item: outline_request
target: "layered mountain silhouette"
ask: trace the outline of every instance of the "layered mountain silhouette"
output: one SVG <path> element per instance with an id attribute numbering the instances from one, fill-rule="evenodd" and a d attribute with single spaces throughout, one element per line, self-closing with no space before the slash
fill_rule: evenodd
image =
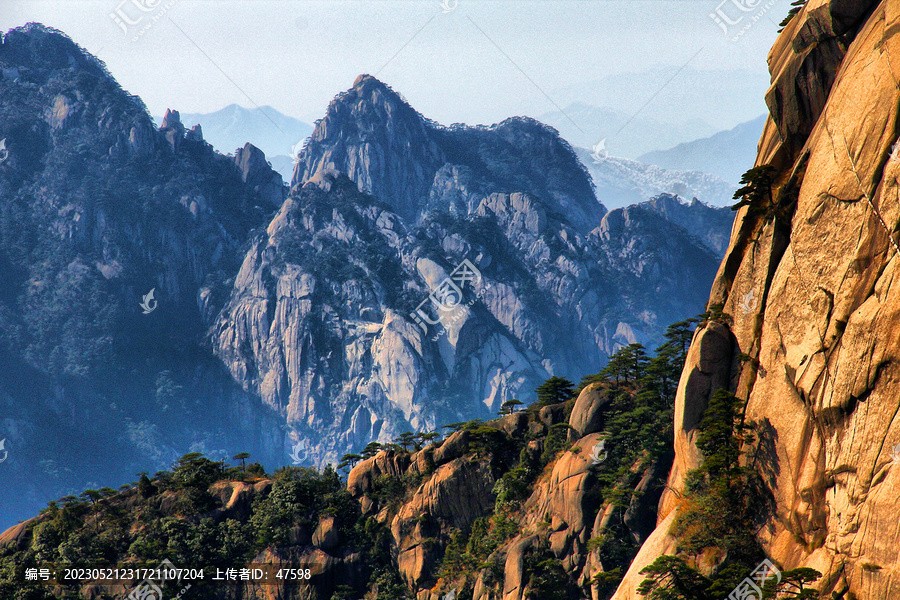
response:
<path id="1" fill-rule="evenodd" d="M 365 74 L 332 101 L 303 150 L 288 191 L 258 148 L 246 144 L 232 158 L 217 154 L 203 138 L 200 128 L 186 129 L 174 110 L 156 128 L 141 101 L 123 91 L 100 63 L 58 31 L 32 24 L 6 33 L 0 52 L 0 122 L 10 155 L 0 165 L 0 361 L 0 402 L 9 459 L 3 463 L 5 515 L 23 515 L 52 497 L 164 467 L 185 451 L 201 451 L 217 459 L 244 450 L 271 467 L 291 462 L 290 448 L 303 441 L 309 462 L 323 464 L 374 439 L 389 440 L 407 429 L 432 429 L 450 421 L 491 416 L 505 400 L 528 394 L 550 374 L 576 378 L 599 369 L 613 350 L 635 341 L 653 348 L 667 324 L 702 311 L 729 226 L 730 210 L 713 220 L 700 216 L 716 209 L 670 197 L 607 212 L 572 148 L 549 126 L 518 116 L 491 127 L 443 126 L 424 118 L 387 85 Z M 158 306 L 146 315 L 141 300 L 153 288 Z"/>
<path id="2" fill-rule="evenodd" d="M 739 181 L 748 164 L 752 164 L 755 158 L 757 145 L 764 126 L 766 117 L 764 115 L 738 125 L 730 130 L 719 132 L 712 136 L 680 144 L 669 149 L 650 152 L 640 156 L 637 160 L 666 169 L 681 170 L 693 170 L 702 169 L 732 184 Z"/>

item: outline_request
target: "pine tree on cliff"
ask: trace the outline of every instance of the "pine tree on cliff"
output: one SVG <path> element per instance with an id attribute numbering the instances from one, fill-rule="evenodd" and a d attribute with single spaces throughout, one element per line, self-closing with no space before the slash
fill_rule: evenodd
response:
<path id="1" fill-rule="evenodd" d="M 744 173 L 740 181 L 742 187 L 735 192 L 733 198 L 740 201 L 730 207 L 735 211 L 745 206 L 749 206 L 749 213 L 756 215 L 767 214 L 774 209 L 774 202 L 772 189 L 777 171 L 773 166 L 763 165 L 751 169 Z"/>
<path id="2" fill-rule="evenodd" d="M 675 556 L 665 555 L 659 557 L 652 563 L 639 572 L 646 577 L 636 590 L 648 600 L 713 600 L 707 591 L 710 585 L 710 581 L 680 558 Z"/>
<path id="3" fill-rule="evenodd" d="M 538 406 L 544 406 L 564 402 L 572 398 L 574 391 L 574 386 L 572 382 L 564 378 L 555 376 L 548 379 L 542 384 L 536 388 Z"/>

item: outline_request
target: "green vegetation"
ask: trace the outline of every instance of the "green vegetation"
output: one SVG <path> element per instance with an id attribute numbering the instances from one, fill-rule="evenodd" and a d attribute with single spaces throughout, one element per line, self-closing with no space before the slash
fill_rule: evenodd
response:
<path id="1" fill-rule="evenodd" d="M 571 584 L 563 567 L 562 562 L 551 553 L 548 544 L 544 543 L 533 549 L 525 556 L 524 565 L 525 579 L 528 583 L 528 590 L 524 600 L 568 600 L 572 597 L 570 593 Z"/>
<path id="2" fill-rule="evenodd" d="M 361 579 L 333 581 L 318 591 L 324 599 L 339 600 L 362 597 L 398 600 L 413 597 L 398 573 L 395 541 L 379 512 L 396 513 L 434 471 L 433 452 L 441 443 L 441 434 L 403 432 L 390 443 L 372 442 L 358 452 L 345 454 L 338 467 L 347 470 L 385 450 L 385 464 L 411 464 L 415 451 L 418 467 L 397 474 L 375 473 L 365 497 L 375 508 L 364 514 L 335 469 L 284 468 L 269 476 L 245 451 L 234 455 L 234 467 L 193 452 L 184 456 L 171 469 L 151 477 L 142 472 L 135 483 L 118 492 L 105 487 L 51 503 L 29 530 L 22 547 L 0 550 L 0 597 L 21 600 L 46 597 L 42 586 L 21 586 L 23 568 L 42 562 L 121 563 L 127 561 L 157 562 L 166 557 L 177 565 L 231 566 L 244 563 L 265 550 L 307 545 L 323 517 L 333 517 L 343 553 L 360 554 Z M 521 511 L 537 483 L 567 451 L 589 458 L 582 445 L 575 447 L 569 419 L 578 393 L 590 383 L 603 400 L 599 438 L 604 444 L 603 458 L 590 466 L 591 484 L 584 498 L 585 520 L 591 523 L 602 510 L 609 514 L 602 534 L 588 541 L 588 548 L 606 568 L 590 582 L 575 582 L 550 550 L 548 539 L 540 536 L 523 554 L 523 576 L 530 599 L 562 600 L 587 594 L 586 584 L 599 586 L 601 597 L 614 589 L 655 522 L 655 507 L 672 457 L 671 440 L 676 384 L 697 319 L 690 319 L 669 327 L 665 341 L 652 355 L 639 343 L 620 348 L 601 372 L 584 377 L 578 387 L 563 377 L 552 377 L 536 388 L 533 403 L 522 411 L 522 419 L 475 420 L 445 425 L 468 463 L 488 468 L 495 478 L 493 505 L 463 530 L 427 513 L 415 521 L 423 548 L 427 548 L 438 584 L 456 587 L 459 598 L 470 598 L 476 577 L 495 592 L 503 588 L 506 544 L 520 534 L 528 516 Z M 742 442 L 750 435 L 738 418 L 740 410 L 733 400 L 716 396 L 697 444 L 711 457 L 691 480 L 697 509 L 684 519 L 684 543 L 693 552 L 728 538 L 730 553 L 747 546 L 746 555 L 756 557 L 750 538 L 733 535 L 734 524 L 713 510 L 725 501 L 741 523 L 752 517 L 753 506 L 736 504 L 729 494 L 751 481 L 751 472 L 735 466 Z M 647 585 L 665 590 L 675 574 L 704 583 L 682 557 L 672 557 Z M 241 510 L 227 508 L 234 485 L 263 490 L 251 493 Z M 198 585 L 190 593 L 200 600 L 213 597 L 211 589 Z M 177 401 L 178 391 L 162 379 L 166 402 Z M 791 584 L 804 593 L 809 574 L 799 573 Z M 512 415 L 523 402 L 510 400 L 501 412 Z M 713 529 L 694 526 L 705 519 Z M 72 586 L 64 592 L 77 598 Z M 718 484 L 724 476 L 730 485 Z"/>
<path id="3" fill-rule="evenodd" d="M 803 8 L 806 4 L 808 0 L 794 0 L 791 4 L 791 8 L 786 16 L 779 24 L 780 29 L 777 31 L 781 32 L 790 22 Z"/>
<path id="4" fill-rule="evenodd" d="M 499 412 L 501 416 L 515 413 L 519 407 L 524 403 L 517 399 L 512 399 L 503 403 Z"/>
<path id="5" fill-rule="evenodd" d="M 755 534 L 771 509 L 770 501 L 760 471 L 760 453 L 754 446 L 756 424 L 745 422 L 742 401 L 728 391 L 720 389 L 713 394 L 699 427 L 695 443 L 703 458 L 700 466 L 686 474 L 684 500 L 671 532 L 679 541 L 676 556 L 662 556 L 640 572 L 646 576 L 638 590 L 651 600 L 714 600 L 728 595 L 761 561 L 764 555 Z M 783 573 L 779 584 L 774 578 L 768 581 L 763 598 L 818 598 L 818 593 L 805 587 L 822 575 L 813 569 L 798 569 Z M 711 577 L 706 577 L 691 566 L 689 559 L 697 559 L 701 556 L 718 557 L 719 563 Z M 752 456 L 747 455 L 750 449 L 757 450 Z"/>
<path id="6" fill-rule="evenodd" d="M 743 187 L 739 188 L 734 194 L 733 198 L 740 201 L 732 206 L 732 210 L 737 210 L 745 206 L 749 207 L 750 214 L 765 214 L 774 207 L 774 201 L 772 188 L 777 170 L 768 164 L 752 168 L 743 174 L 740 183 Z"/>
<path id="7" fill-rule="evenodd" d="M 775 219 L 789 222 L 795 208 L 803 173 L 802 168 L 794 173 L 780 186 L 776 196 L 775 189 L 778 170 L 769 165 L 762 165 L 748 170 L 742 177 L 740 182 L 742 187 L 734 193 L 734 199 L 740 200 L 732 206 L 732 210 L 737 210 L 745 206 L 748 207 L 748 215 L 762 217 L 764 222 L 768 223 Z M 805 164 L 805 159 L 801 164 Z"/>
<path id="8" fill-rule="evenodd" d="M 323 516 L 334 517 L 341 538 L 348 541 L 353 549 L 362 553 L 362 565 L 371 565 L 370 582 L 375 587 L 391 564 L 384 527 L 361 517 L 358 505 L 345 489 L 345 484 L 333 469 L 282 468 L 270 477 L 263 472 L 259 480 L 269 482 L 268 494 L 253 496 L 246 517 L 230 513 L 224 506 L 232 492 L 220 496 L 209 491 L 228 482 L 239 485 L 256 477 L 243 475 L 243 468 L 229 468 L 193 452 L 181 458 L 172 471 L 161 472 L 152 480 L 143 472 L 136 487 L 117 493 L 111 489 L 87 490 L 79 497 L 69 496 L 50 503 L 32 527 L 24 548 L 7 547 L 0 551 L 0 598 L 15 600 L 42 600 L 53 598 L 47 585 L 25 583 L 24 569 L 48 562 L 89 565 L 118 564 L 133 561 L 153 567 L 166 557 L 180 567 L 243 565 L 266 548 L 297 544 L 304 535 L 308 536 Z M 209 582 L 191 587 L 191 598 L 205 599 L 220 598 Z M 75 585 L 58 588 L 68 598 L 81 598 Z M 404 598 L 390 589 L 381 598 Z M 173 596 L 179 590 L 167 589 Z M 383 580 L 380 587 L 389 587 Z"/>
<path id="9" fill-rule="evenodd" d="M 536 389 L 538 408 L 549 405 L 564 402 L 572 398 L 574 394 L 574 387 L 571 381 L 564 378 L 555 376 L 548 379 Z"/>

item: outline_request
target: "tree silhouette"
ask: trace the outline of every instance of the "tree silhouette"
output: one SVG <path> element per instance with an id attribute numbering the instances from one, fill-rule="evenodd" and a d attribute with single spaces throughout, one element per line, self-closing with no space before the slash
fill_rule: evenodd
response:
<path id="1" fill-rule="evenodd" d="M 790 22 L 796 15 L 800 12 L 807 2 L 807 0 L 795 0 L 791 4 L 791 8 L 785 18 L 779 24 L 780 29 L 778 30 L 779 34 Z"/>
<path id="2" fill-rule="evenodd" d="M 517 399 L 512 399 L 503 403 L 499 412 L 500 415 L 508 415 L 516 412 L 517 407 L 524 403 Z"/>
<path id="3" fill-rule="evenodd" d="M 569 400 L 574 395 L 574 386 L 572 382 L 567 379 L 561 377 L 553 376 L 536 388 L 538 406 L 546 406 L 551 404 L 555 404 Z"/>
<path id="4" fill-rule="evenodd" d="M 416 442 L 415 435 L 411 432 L 407 431 L 402 433 L 399 437 L 394 439 L 394 442 L 400 445 L 403 449 L 403 450 L 407 451 L 411 448 L 416 446 Z"/>
<path id="5" fill-rule="evenodd" d="M 422 440 L 425 444 L 429 444 L 440 437 L 440 434 L 437 432 L 432 432 L 428 433 L 420 434 Z"/>
<path id="6" fill-rule="evenodd" d="M 359 462 L 364 458 L 359 454 L 348 453 L 343 456 L 340 463 L 338 464 L 338 468 L 341 469 L 347 468 L 351 469 Z"/>
<path id="7" fill-rule="evenodd" d="M 744 173 L 740 181 L 742 187 L 735 192 L 733 198 L 740 201 L 732 206 L 732 210 L 737 210 L 747 205 L 750 214 L 774 214 L 775 205 L 772 192 L 772 188 L 777 171 L 773 166 L 763 165 L 751 169 Z"/>
<path id="8" fill-rule="evenodd" d="M 90 500 L 91 503 L 94 504 L 100 499 L 102 498 L 103 494 L 98 490 L 93 489 L 89 489 L 82 492 L 81 497 Z"/>
<path id="9" fill-rule="evenodd" d="M 814 582 L 821 577 L 821 572 L 811 568 L 799 568 L 784 572 L 779 583 L 772 579 L 767 580 L 763 588 L 763 598 L 774 598 L 800 600 L 817 600 L 820 592 L 811 588 L 807 588 L 806 584 Z"/>
<path id="10" fill-rule="evenodd" d="M 241 452 L 233 456 L 233 460 L 240 460 L 242 464 L 242 471 L 246 471 L 245 460 L 250 457 L 250 454 L 246 452 Z"/>
<path id="11" fill-rule="evenodd" d="M 364 459 L 374 456 L 384 448 L 381 443 L 374 441 L 367 444 L 367 445 L 362 452 L 362 456 Z"/>
<path id="12" fill-rule="evenodd" d="M 710 600 L 710 596 L 707 592 L 711 582 L 700 573 L 691 567 L 681 558 L 669 555 L 659 557 L 652 563 L 639 572 L 646 577 L 639 586 L 637 592 L 649 600 Z"/>
<path id="13" fill-rule="evenodd" d="M 683 358 L 686 354 L 692 340 L 695 324 L 699 322 L 699 318 L 690 318 L 683 321 L 678 322 L 668 326 L 664 336 L 668 341 L 674 344 L 679 348 Z"/>
<path id="14" fill-rule="evenodd" d="M 144 498 L 148 498 L 152 496 L 157 492 L 157 488 L 152 483 L 145 472 L 139 473 L 138 490 L 139 494 Z"/>

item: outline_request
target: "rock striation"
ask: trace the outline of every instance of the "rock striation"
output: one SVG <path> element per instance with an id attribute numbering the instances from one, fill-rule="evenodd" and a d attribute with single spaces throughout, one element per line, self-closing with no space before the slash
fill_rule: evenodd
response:
<path id="1" fill-rule="evenodd" d="M 223 458 L 245 450 L 271 468 L 289 463 L 325 464 L 374 440 L 389 441 L 405 430 L 432 430 L 444 423 L 494 416 L 505 401 L 527 394 L 551 374 L 577 379 L 600 369 L 611 352 L 634 341 L 656 346 L 666 325 L 700 311 L 717 262 L 715 241 L 688 225 L 708 209 L 671 200 L 666 210 L 638 206 L 607 213 L 578 157 L 556 131 L 532 119 L 513 117 L 493 126 L 442 126 L 420 116 L 401 96 L 373 77 L 363 76 L 332 102 L 301 154 L 290 194 L 259 149 L 247 144 L 228 157 L 214 152 L 198 126 L 187 130 L 178 111 L 169 109 L 157 129 L 140 99 L 125 93 L 99 61 L 58 31 L 34 24 L 8 31 L 0 48 L 0 117 L 9 155 L 0 166 L 0 398 L 4 436 L 21 462 L 6 463 L 27 492 L 3 500 L 33 508 L 66 489 L 88 487 L 87 472 L 112 479 L 162 468 L 188 450 Z M 41 427 L 54 431 L 52 452 L 42 446 Z M 101 448 L 117 447 L 116 461 Z"/>
<path id="2" fill-rule="evenodd" d="M 668 481 L 672 491 L 682 489 L 685 472 L 697 465 L 698 455 L 692 436 L 711 389 L 724 386 L 746 400 L 746 419 L 760 423 L 772 453 L 767 480 L 776 507 L 757 534 L 767 554 L 785 568 L 811 567 L 824 574 L 817 585 L 824 595 L 837 598 L 892 598 L 899 597 L 896 504 L 900 431 L 896 419 L 900 389 L 896 369 L 899 353 L 895 332 L 900 306 L 897 284 L 898 163 L 893 152 L 898 137 L 899 8 L 897 2 L 844 2 L 810 0 L 780 34 L 768 58 L 773 83 L 766 97 L 770 110 L 756 163 L 776 168 L 774 191 L 780 210 L 767 213 L 745 207 L 739 211 L 729 247 L 709 297 L 733 320 L 697 331 L 682 377 L 676 406 L 675 465 Z M 660 505 L 659 524 L 613 598 L 636 599 L 637 571 L 673 546 L 667 525 L 680 508 L 676 494 L 667 492 Z"/>
<path id="3" fill-rule="evenodd" d="M 732 212 L 663 195 L 648 204 L 607 212 L 594 195 L 590 179 L 571 148 L 553 130 L 531 119 L 513 118 L 491 127 L 441 126 L 424 118 L 388 86 L 366 74 L 334 99 L 300 155 L 290 195 L 264 233 L 254 240 L 210 336 L 216 353 L 242 387 L 285 416 L 291 430 L 289 444 L 304 440 L 317 462 L 332 461 L 372 440 L 388 442 L 405 430 L 422 430 L 472 417 L 491 418 L 505 401 L 527 394 L 551 374 L 575 378 L 598 369 L 615 349 L 637 341 L 655 347 L 666 325 L 701 311 Z M 456 287 L 450 276 L 466 261 L 478 273 Z M 433 290 L 450 282 L 450 304 L 435 302 Z"/>
<path id="4" fill-rule="evenodd" d="M 254 398 L 239 389 L 202 341 L 218 298 L 202 290 L 233 275 L 240 263 L 235 256 L 254 226 L 263 226 L 283 195 L 284 187 L 262 157 L 240 170 L 231 158 L 215 154 L 198 131 L 186 132 L 176 111 L 168 111 L 161 129 L 156 128 L 141 101 L 120 88 L 101 63 L 59 32 L 33 23 L 7 32 L 0 46 L 0 66 L 19 75 L 0 79 L 0 119 L 8 153 L 0 166 L 0 382 L 1 439 L 5 438 L 10 458 L 4 463 L 3 518 L 12 521 L 70 490 L 90 487 L 90 481 L 130 478 L 137 471 L 155 472 L 191 448 L 222 456 L 238 444 L 262 460 L 281 457 L 281 439 L 273 444 L 279 421 Z M 274 184 L 264 190 L 257 181 Z M 140 306 L 146 296 L 149 313 Z"/>

